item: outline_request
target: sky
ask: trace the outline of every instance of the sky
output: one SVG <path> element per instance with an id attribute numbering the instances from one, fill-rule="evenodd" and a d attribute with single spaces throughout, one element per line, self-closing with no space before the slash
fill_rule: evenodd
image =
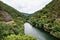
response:
<path id="1" fill-rule="evenodd" d="M 0 0 L 7 4 L 11 6 L 20 12 L 31 14 L 37 11 L 42 9 L 43 8 L 49 3 L 53 0 Z"/>

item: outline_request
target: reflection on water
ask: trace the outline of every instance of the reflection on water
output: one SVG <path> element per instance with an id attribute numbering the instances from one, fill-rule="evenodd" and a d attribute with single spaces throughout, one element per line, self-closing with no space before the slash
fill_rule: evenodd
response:
<path id="1" fill-rule="evenodd" d="M 38 28 L 31 27 L 33 26 L 28 23 L 26 23 L 24 24 L 25 28 L 25 34 L 28 34 L 34 36 L 39 40 L 55 40 L 57 39 L 53 37 L 49 34 L 41 30 L 36 29 Z"/>

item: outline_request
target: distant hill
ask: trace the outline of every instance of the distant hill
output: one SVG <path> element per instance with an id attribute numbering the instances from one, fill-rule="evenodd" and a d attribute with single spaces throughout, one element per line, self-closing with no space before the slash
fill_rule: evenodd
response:
<path id="1" fill-rule="evenodd" d="M 25 16 L 31 16 L 33 14 L 23 13 Z"/>

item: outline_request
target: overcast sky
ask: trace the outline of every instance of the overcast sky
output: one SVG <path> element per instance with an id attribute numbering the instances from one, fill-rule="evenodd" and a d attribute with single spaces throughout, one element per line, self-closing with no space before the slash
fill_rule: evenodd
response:
<path id="1" fill-rule="evenodd" d="M 35 12 L 43 8 L 44 6 L 45 8 L 45 4 L 46 5 L 53 0 L 0 0 L 7 4 L 13 7 L 19 11 L 21 12 L 28 13 L 30 14 Z"/>

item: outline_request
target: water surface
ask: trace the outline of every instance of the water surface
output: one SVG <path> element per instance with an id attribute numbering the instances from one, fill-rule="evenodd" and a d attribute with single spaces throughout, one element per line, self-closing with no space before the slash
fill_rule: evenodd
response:
<path id="1" fill-rule="evenodd" d="M 27 23 L 24 24 L 25 28 L 25 34 L 31 35 L 35 37 L 39 40 L 58 40 L 52 36 L 48 33 L 44 32 L 46 31 L 40 30 L 38 29 L 33 27 L 31 24 Z"/>

